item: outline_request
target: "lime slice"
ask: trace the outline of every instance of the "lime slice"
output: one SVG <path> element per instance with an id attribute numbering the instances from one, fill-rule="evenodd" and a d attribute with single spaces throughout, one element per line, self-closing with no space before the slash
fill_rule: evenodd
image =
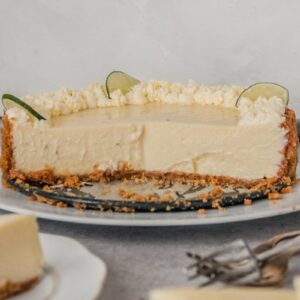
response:
<path id="1" fill-rule="evenodd" d="M 132 87 L 137 84 L 141 82 L 140 81 L 129 75 L 121 71 L 113 71 L 107 76 L 106 81 L 105 88 L 106 86 L 106 92 L 109 99 L 111 99 L 111 98 L 110 94 L 114 91 L 119 89 L 124 94 L 128 93 L 132 88 Z"/>
<path id="2" fill-rule="evenodd" d="M 20 99 L 10 94 L 3 94 L 2 97 L 2 104 L 5 111 L 11 108 L 18 106 L 22 108 L 39 120 L 47 120 L 34 109 L 26 103 Z"/>
<path id="3" fill-rule="evenodd" d="M 242 97 L 246 97 L 253 101 L 256 101 L 259 96 L 264 97 L 268 99 L 269 98 L 273 96 L 276 96 L 282 99 L 285 103 L 287 105 L 289 101 L 289 94 L 288 90 L 284 87 L 278 84 L 269 82 L 264 82 L 260 83 L 257 83 L 252 85 L 243 91 L 239 97 L 238 98 L 235 106 L 239 106 L 240 100 Z"/>

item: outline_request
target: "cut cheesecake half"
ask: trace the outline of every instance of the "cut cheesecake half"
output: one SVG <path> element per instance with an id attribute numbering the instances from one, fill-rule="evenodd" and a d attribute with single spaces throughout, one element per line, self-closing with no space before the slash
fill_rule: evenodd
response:
<path id="1" fill-rule="evenodd" d="M 254 187 L 261 184 L 271 185 L 279 183 L 290 185 L 295 178 L 297 159 L 297 138 L 295 114 L 292 110 L 286 107 L 286 101 L 275 95 L 267 98 L 262 95 L 254 100 L 242 96 L 237 107 L 237 100 L 244 88 L 235 86 L 202 86 L 191 82 L 185 85 L 161 81 L 136 83 L 126 95 L 118 89 L 110 92 L 110 100 L 102 85 L 96 84 L 78 91 L 64 88 L 52 94 L 45 94 L 38 97 L 24 97 L 23 101 L 38 111 L 46 120 L 35 118 L 19 106 L 7 109 L 3 117 L 2 150 L 2 168 L 4 178 L 34 181 L 54 184 L 69 180 L 81 180 L 99 182 L 117 179 L 152 180 L 160 182 L 175 182 L 199 184 L 217 184 L 224 186 Z"/>
<path id="2" fill-rule="evenodd" d="M 0 293 L 0 299 L 4 299 L 9 296 L 21 292 L 30 288 L 37 282 L 42 272 L 43 258 L 38 235 L 38 227 L 36 219 L 33 215 L 19 215 L 11 214 L 9 215 L 1 215 L 0 218 Z"/>

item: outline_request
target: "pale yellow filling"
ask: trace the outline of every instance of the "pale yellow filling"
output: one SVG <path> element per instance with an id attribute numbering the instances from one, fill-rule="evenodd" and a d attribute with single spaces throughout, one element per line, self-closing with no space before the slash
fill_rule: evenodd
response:
<path id="1" fill-rule="evenodd" d="M 35 278 L 41 274 L 43 262 L 42 254 L 38 236 L 38 228 L 34 215 L 11 215 L 0 216 L 0 283 L 4 284 L 8 281 L 14 283 L 21 283 Z"/>
<path id="2" fill-rule="evenodd" d="M 95 166 L 102 170 L 120 168 L 123 162 L 128 162 L 132 169 L 152 171 L 181 171 L 192 173 L 229 176 L 247 179 L 257 179 L 276 175 L 283 157 L 282 150 L 286 143 L 285 133 L 278 122 L 278 118 L 264 123 L 245 125 L 239 123 L 239 111 L 234 108 L 227 108 L 220 106 L 201 106 L 196 104 L 181 106 L 174 104 L 148 104 L 144 105 L 131 105 L 88 110 L 64 116 L 53 117 L 51 125 L 46 122 L 33 122 L 14 123 L 14 153 L 16 164 L 16 168 L 22 171 L 37 171 L 51 166 L 56 174 L 75 174 L 79 175 L 91 173 Z"/>
<path id="3" fill-rule="evenodd" d="M 213 288 L 193 289 L 184 288 L 180 289 L 167 289 L 155 290 L 150 293 L 150 300 L 207 300 L 241 300 L 239 299 L 248 300 L 296 300 L 296 296 L 294 292 L 289 290 L 282 289 L 268 288 L 255 288 L 236 288 L 214 289 Z"/>

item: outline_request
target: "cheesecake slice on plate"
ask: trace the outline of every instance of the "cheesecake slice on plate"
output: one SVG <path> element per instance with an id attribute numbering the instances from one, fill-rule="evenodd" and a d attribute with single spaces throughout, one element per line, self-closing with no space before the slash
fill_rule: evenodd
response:
<path id="1" fill-rule="evenodd" d="M 165 81 L 140 82 L 121 72 L 114 72 L 109 75 L 105 85 L 94 84 L 85 89 L 77 90 L 63 88 L 54 93 L 48 93 L 35 97 L 28 96 L 20 99 L 10 95 L 2 95 L 5 111 L 3 118 L 2 151 L 2 167 L 4 179 L 54 184 L 81 180 L 93 182 L 106 182 L 116 179 L 133 179 L 142 182 L 153 180 L 160 183 L 175 182 L 202 185 L 214 184 L 222 186 L 253 188 L 264 185 L 270 187 L 277 184 L 288 186 L 295 180 L 298 138 L 297 139 L 295 112 L 287 107 L 289 95 L 286 89 L 280 85 L 269 83 L 256 84 L 247 89 L 239 86 L 212 86 L 198 85 L 193 82 L 184 85 Z"/>
<path id="2" fill-rule="evenodd" d="M 43 257 L 38 235 L 38 227 L 36 219 L 33 215 L 21 215 L 9 214 L 9 215 L 0 215 L 0 299 L 4 299 L 11 295 L 16 294 L 31 288 L 37 283 L 42 272 L 43 261 Z"/>

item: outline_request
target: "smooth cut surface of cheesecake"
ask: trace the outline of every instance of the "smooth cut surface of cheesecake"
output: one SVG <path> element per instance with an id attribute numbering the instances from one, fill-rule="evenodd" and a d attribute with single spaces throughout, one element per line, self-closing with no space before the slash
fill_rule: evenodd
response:
<path id="1" fill-rule="evenodd" d="M 119 169 L 123 163 L 128 163 L 129 168 L 136 170 L 195 173 L 225 176 L 247 179 L 256 179 L 275 176 L 282 159 L 282 154 L 278 151 L 284 147 L 283 141 L 284 133 L 271 124 L 259 124 L 255 126 L 238 126 L 238 115 L 234 109 L 228 108 L 193 105 L 179 107 L 175 104 L 166 105 L 160 104 L 149 104 L 145 105 L 130 105 L 123 108 L 114 108 L 96 109 L 84 111 L 65 116 L 60 116 L 53 118 L 51 127 L 33 128 L 31 124 L 16 124 L 14 130 L 14 153 L 16 169 L 24 173 L 43 170 L 46 166 L 50 166 L 58 177 L 67 174 L 83 175 L 92 173 L 95 167 L 103 171 L 109 169 Z"/>
<path id="2" fill-rule="evenodd" d="M 9 214 L 9 215 L 0 215 L 0 299 L 4 299 L 9 296 L 21 292 L 30 288 L 37 282 L 42 271 L 43 259 L 41 248 L 38 236 L 38 227 L 36 219 L 33 215 L 21 215 Z"/>
<path id="3" fill-rule="evenodd" d="M 98 181 L 127 178 L 157 179 L 164 181 L 190 182 L 200 184 L 212 182 L 223 185 L 253 186 L 263 182 L 274 183 L 282 181 L 289 185 L 294 179 L 297 162 L 297 139 L 295 115 L 278 97 L 265 98 L 261 97 L 255 102 L 245 98 L 239 108 L 234 105 L 243 88 L 233 86 L 213 87 L 197 86 L 190 83 L 186 86 L 161 82 L 155 83 L 151 82 L 138 85 L 126 95 L 122 95 L 119 90 L 112 94 L 112 99 L 107 99 L 103 92 L 101 85 L 94 85 L 87 89 L 78 91 L 64 89 L 52 94 L 24 98 L 29 104 L 40 109 L 47 116 L 47 120 L 32 120 L 22 109 L 14 108 L 7 111 L 4 117 L 2 169 L 5 178 L 11 179 L 32 180 L 53 183 L 71 176 L 90 181 Z"/>

